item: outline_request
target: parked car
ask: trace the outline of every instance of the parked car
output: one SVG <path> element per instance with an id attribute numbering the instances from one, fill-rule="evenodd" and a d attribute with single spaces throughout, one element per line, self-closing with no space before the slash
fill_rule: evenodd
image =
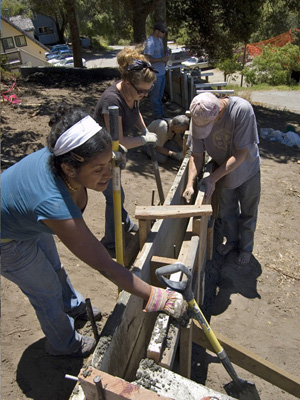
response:
<path id="1" fill-rule="evenodd" d="M 47 60 L 48 63 L 53 65 L 60 62 L 69 57 L 73 57 L 73 53 L 69 51 L 65 51 L 58 55 L 54 58 L 50 59 Z"/>
<path id="2" fill-rule="evenodd" d="M 68 57 L 59 62 L 54 64 L 54 66 L 61 67 L 74 67 L 74 61 L 73 57 Z M 86 61 L 83 57 L 82 60 L 83 67 L 86 67 Z"/>
<path id="3" fill-rule="evenodd" d="M 55 50 L 51 50 L 51 52 L 47 53 L 45 53 L 46 59 L 51 59 L 60 54 L 63 52 L 68 52 L 66 51 L 72 52 L 72 51 L 68 45 L 60 45 L 60 47 L 59 48 L 55 48 Z"/>

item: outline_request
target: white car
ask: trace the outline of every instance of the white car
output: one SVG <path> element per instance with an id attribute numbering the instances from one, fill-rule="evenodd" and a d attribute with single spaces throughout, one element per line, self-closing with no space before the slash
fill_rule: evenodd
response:
<path id="1" fill-rule="evenodd" d="M 57 63 L 61 62 L 67 58 L 73 57 L 73 53 L 71 52 L 66 52 L 68 53 L 64 53 L 60 55 L 56 55 L 58 56 L 52 59 L 50 59 L 47 61 L 48 63 L 53 65 Z"/>
<path id="2" fill-rule="evenodd" d="M 61 67 L 74 67 L 74 61 L 73 57 L 68 57 L 62 60 L 57 63 L 54 64 L 54 66 Z M 83 67 L 86 67 L 86 61 L 83 57 L 82 60 Z"/>

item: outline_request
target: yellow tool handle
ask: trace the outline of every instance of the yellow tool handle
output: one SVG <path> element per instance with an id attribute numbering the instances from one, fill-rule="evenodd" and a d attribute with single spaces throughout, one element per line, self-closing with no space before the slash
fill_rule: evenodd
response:
<path id="1" fill-rule="evenodd" d="M 217 338 L 212 330 L 200 309 L 197 303 L 194 298 L 192 300 L 187 303 L 190 308 L 194 313 L 193 317 L 195 317 L 200 324 L 206 335 L 214 350 L 217 354 L 222 353 L 223 349 Z"/>
<path id="2" fill-rule="evenodd" d="M 119 166 L 113 161 L 113 198 L 114 216 L 115 236 L 116 261 L 124 266 L 123 243 L 122 220 L 121 187 L 121 171 Z M 109 114 L 110 132 L 112 139 L 112 152 L 119 152 L 119 110 L 117 106 L 109 106 Z"/>

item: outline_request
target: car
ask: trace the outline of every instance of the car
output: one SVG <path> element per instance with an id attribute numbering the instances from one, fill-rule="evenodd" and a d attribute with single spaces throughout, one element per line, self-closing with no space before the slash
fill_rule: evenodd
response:
<path id="1" fill-rule="evenodd" d="M 73 53 L 69 51 L 65 51 L 67 52 L 62 52 L 62 53 L 58 55 L 54 58 L 48 60 L 46 61 L 50 64 L 55 64 L 62 61 L 67 58 L 69 57 L 73 57 Z"/>
<path id="2" fill-rule="evenodd" d="M 61 67 L 74 67 L 74 61 L 73 57 L 68 57 L 59 62 L 54 64 L 54 66 Z M 86 67 L 86 61 L 83 57 L 82 60 L 83 67 Z"/>
<path id="3" fill-rule="evenodd" d="M 63 52 L 72 52 L 72 51 L 68 45 L 61 45 L 64 47 L 57 48 L 54 50 L 48 53 L 45 53 L 45 56 L 47 60 L 50 59 L 55 58 L 55 56 L 59 55 Z"/>

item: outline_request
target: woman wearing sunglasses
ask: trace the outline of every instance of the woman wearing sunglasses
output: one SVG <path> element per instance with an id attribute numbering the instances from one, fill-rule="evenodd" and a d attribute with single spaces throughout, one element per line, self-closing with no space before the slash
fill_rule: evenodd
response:
<path id="1" fill-rule="evenodd" d="M 126 47 L 118 53 L 117 60 L 122 79 L 112 85 L 104 91 L 99 100 L 95 109 L 94 118 L 101 126 L 105 126 L 108 132 L 110 131 L 109 120 L 109 113 L 108 108 L 111 106 L 118 106 L 119 110 L 119 143 L 129 149 L 145 145 L 155 145 L 157 140 L 156 134 L 148 131 L 139 109 L 139 103 L 143 98 L 149 94 L 156 79 L 156 71 L 143 55 L 137 50 Z M 111 179 L 108 186 L 104 193 L 106 200 L 105 225 L 105 235 L 102 240 L 103 245 L 110 250 L 114 250 L 115 246 L 114 214 L 113 211 L 113 194 L 112 181 Z M 124 207 L 124 192 L 122 188 L 122 221 L 125 225 L 125 232 L 135 232 L 139 228 L 131 221 L 128 213 Z M 140 133 L 140 136 L 128 136 L 133 128 L 137 128 Z"/>

